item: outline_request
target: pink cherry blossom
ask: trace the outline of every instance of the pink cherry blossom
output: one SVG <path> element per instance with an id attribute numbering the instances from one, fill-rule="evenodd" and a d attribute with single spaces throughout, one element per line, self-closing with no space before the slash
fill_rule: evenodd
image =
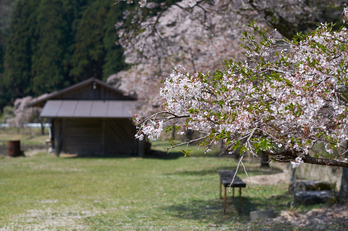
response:
<path id="1" fill-rule="evenodd" d="M 329 24 L 321 24 L 315 32 L 292 41 L 283 42 L 279 47 L 279 40 L 273 36 L 271 31 L 266 32 L 263 39 L 258 39 L 246 33 L 244 47 L 247 51 L 247 61 L 241 62 L 230 60 L 225 67 L 214 73 L 201 73 L 193 74 L 180 67 L 173 71 L 165 81 L 160 93 L 163 100 L 162 111 L 144 119 L 140 124 L 139 134 L 143 134 L 156 139 L 167 121 L 174 120 L 193 130 L 206 134 L 201 139 L 203 145 L 209 146 L 218 140 L 224 140 L 229 151 L 240 147 L 256 156 L 259 150 L 264 151 L 276 161 L 291 161 L 294 168 L 303 163 L 324 164 L 343 166 L 348 166 L 343 160 L 343 153 L 334 156 L 333 148 L 341 147 L 341 142 L 348 139 L 348 105 L 348 34 L 345 28 L 334 32 Z M 318 143 L 324 143 L 330 159 L 323 159 L 309 155 L 309 150 Z M 255 24 L 250 26 L 256 31 L 263 32 Z M 347 9 L 343 13 L 347 18 Z"/>

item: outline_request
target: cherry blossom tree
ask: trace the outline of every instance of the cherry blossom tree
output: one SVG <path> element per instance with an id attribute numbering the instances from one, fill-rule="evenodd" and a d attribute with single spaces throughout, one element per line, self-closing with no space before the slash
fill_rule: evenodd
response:
<path id="1" fill-rule="evenodd" d="M 163 80 L 170 74 L 174 67 L 181 64 L 190 70 L 191 74 L 201 70 L 213 70 L 223 67 L 222 59 L 239 59 L 244 58 L 241 47 L 240 36 L 245 29 L 248 22 L 228 8 L 224 9 L 224 17 L 216 13 L 218 9 L 216 5 L 212 5 L 202 2 L 200 7 L 190 8 L 186 1 L 173 4 L 169 6 L 163 6 L 163 11 L 156 16 L 146 17 L 146 14 L 139 10 L 139 14 L 133 15 L 134 22 L 143 21 L 137 27 L 128 32 L 122 25 L 117 25 L 118 33 L 120 38 L 119 43 L 124 47 L 125 51 L 126 62 L 132 64 L 131 69 L 117 74 L 109 78 L 107 82 L 111 83 L 115 80 L 121 80 L 122 83 L 120 87 L 125 90 L 136 92 L 143 106 L 141 111 L 143 115 L 147 115 L 156 111 L 158 107 L 162 102 L 158 90 Z M 148 10 L 157 5 L 147 3 Z M 236 22 L 232 27 L 227 25 L 232 21 Z M 124 17 L 130 17 L 127 11 Z"/>
<path id="2" fill-rule="evenodd" d="M 253 34 L 243 32 L 247 61 L 236 61 L 232 60 L 225 62 L 225 67 L 213 73 L 199 73 L 194 74 L 182 67 L 176 68 L 165 81 L 160 93 L 165 102 L 161 107 L 162 111 L 156 113 L 143 119 L 137 118 L 139 129 L 137 137 L 141 139 L 145 135 L 152 139 L 157 139 L 168 123 L 175 120 L 177 124 L 181 124 L 179 133 L 184 133 L 189 129 L 205 134 L 200 138 L 184 143 L 199 142 L 209 151 L 209 147 L 220 140 L 224 141 L 228 150 L 232 151 L 238 148 L 249 152 L 258 158 L 258 152 L 262 151 L 271 156 L 273 160 L 292 163 L 293 167 L 297 167 L 303 163 L 348 167 L 348 161 L 344 156 L 344 152 L 335 155 L 332 149 L 342 147 L 341 143 L 348 138 L 347 114 L 348 110 L 348 32 L 345 26 L 334 32 L 332 24 L 322 24 L 314 31 L 307 35 L 298 35 L 292 40 L 278 40 L 270 30 L 262 29 L 256 24 L 251 24 L 250 28 L 260 34 L 260 39 Z M 309 150 L 319 142 L 324 143 L 327 156 L 320 154 L 310 155 Z M 348 10 L 344 9 L 344 19 L 348 21 Z M 166 131 L 172 130 L 170 125 Z"/>
<path id="3" fill-rule="evenodd" d="M 144 116 L 156 112 L 163 101 L 158 92 L 161 82 L 169 76 L 174 67 L 181 65 L 191 74 L 201 71 L 207 72 L 223 68 L 223 60 L 235 59 L 240 61 L 245 59 L 241 41 L 243 30 L 252 33 L 247 26 L 253 20 L 258 25 L 263 27 L 270 26 L 277 29 L 277 38 L 292 38 L 298 31 L 307 32 L 316 27 L 319 21 L 333 21 L 341 11 L 337 8 L 342 2 L 338 0 L 326 0 L 321 2 L 304 0 L 299 1 L 287 0 L 264 0 L 260 1 L 246 0 L 239 1 L 229 0 L 221 0 L 217 1 L 205 0 L 198 1 L 194 0 L 184 0 L 180 2 L 173 1 L 159 2 L 141 0 L 134 11 L 124 11 L 124 17 L 131 21 L 131 25 L 120 23 L 116 25 L 119 41 L 125 50 L 125 61 L 132 65 L 131 69 L 114 75 L 108 79 L 109 83 L 115 82 L 121 83 L 120 88 L 126 91 L 136 92 L 138 97 L 141 102 L 139 114 Z"/>

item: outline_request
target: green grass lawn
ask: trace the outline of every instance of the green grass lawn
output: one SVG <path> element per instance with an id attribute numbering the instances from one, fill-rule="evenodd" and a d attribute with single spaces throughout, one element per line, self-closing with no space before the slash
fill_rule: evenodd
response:
<path id="1" fill-rule="evenodd" d="M 178 230 L 207 229 L 220 228 L 245 229 L 249 222 L 249 213 L 253 210 L 266 209 L 283 210 L 292 198 L 287 193 L 287 185 L 267 186 L 261 188 L 250 187 L 243 189 L 242 208 L 242 214 L 238 217 L 237 208 L 238 202 L 234 205 L 229 197 L 227 214 L 223 215 L 222 209 L 223 204 L 219 197 L 219 183 L 217 171 L 221 169 L 235 169 L 237 163 L 231 158 L 218 158 L 211 155 L 197 155 L 187 158 L 178 153 L 174 153 L 164 158 L 137 158 L 133 157 L 107 158 L 56 158 L 51 154 L 42 153 L 29 157 L 12 158 L 4 157 L 0 158 L 0 230 L 75 230 L 156 230 L 163 229 Z M 250 175 L 263 173 L 259 169 L 257 164 L 249 164 Z M 239 176 L 244 179 L 244 173 L 240 171 Z"/>
<path id="2" fill-rule="evenodd" d="M 184 157 L 179 148 L 175 149 L 170 154 L 162 153 L 169 144 L 163 141 L 153 142 L 152 146 L 155 153 L 150 157 L 143 158 L 131 157 L 97 158 L 72 158 L 64 157 L 56 158 L 53 154 L 41 153 L 28 157 L 11 158 L 7 157 L 0 157 L 0 231 L 5 230 L 227 230 L 298 230 L 289 223 L 283 224 L 265 224 L 261 222 L 249 222 L 249 215 L 251 211 L 257 210 L 274 209 L 278 214 L 283 210 L 297 209 L 305 212 L 315 207 L 303 207 L 289 208 L 293 196 L 287 193 L 288 185 L 284 184 L 272 186 L 252 186 L 241 169 L 238 174 L 248 185 L 242 192 L 242 214 L 238 216 L 238 201 L 233 202 L 231 197 L 228 198 L 227 214 L 223 215 L 223 201 L 219 199 L 219 185 L 218 170 L 236 170 L 237 163 L 233 158 L 219 157 L 217 148 L 207 154 L 203 154 L 204 150 L 196 147 L 189 147 L 192 151 L 190 158 Z M 250 176 L 276 173 L 280 171 L 276 169 L 259 169 L 259 163 L 253 163 L 246 161 L 245 165 Z"/>

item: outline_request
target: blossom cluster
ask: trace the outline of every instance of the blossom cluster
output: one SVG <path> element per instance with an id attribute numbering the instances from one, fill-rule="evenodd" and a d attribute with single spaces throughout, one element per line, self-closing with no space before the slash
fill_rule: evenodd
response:
<path id="1" fill-rule="evenodd" d="M 348 31 L 344 28 L 334 32 L 329 24 L 322 24 L 312 33 L 298 38 L 279 48 L 277 40 L 271 36 L 259 41 L 245 33 L 246 40 L 245 47 L 248 51 L 248 61 L 242 62 L 231 61 L 227 63 L 226 69 L 210 74 L 199 74 L 191 75 L 182 71 L 174 71 L 166 81 L 161 91 L 161 95 L 165 101 L 163 108 L 171 118 L 186 117 L 185 127 L 208 134 L 203 144 L 208 145 L 217 140 L 222 139 L 229 150 L 240 147 L 257 155 L 259 150 L 266 151 L 275 158 L 279 160 L 287 160 L 296 159 L 292 163 L 293 167 L 297 167 L 304 161 L 296 153 L 307 155 L 312 147 L 319 142 L 324 142 L 327 152 L 332 156 L 334 147 L 339 147 L 342 140 L 348 140 L 348 106 Z M 149 120 L 144 123 L 154 129 L 143 127 L 141 131 L 146 134 L 156 138 L 160 125 Z M 286 152 L 293 156 L 283 156 L 275 154 Z M 158 121 L 164 121 L 168 118 L 158 118 Z M 345 8 L 344 13 L 346 19 L 348 14 Z M 251 25 L 256 30 L 260 29 L 256 26 Z"/>
<path id="2" fill-rule="evenodd" d="M 304 163 L 301 157 L 296 157 L 294 161 L 290 161 L 292 168 L 296 168 L 303 164 Z"/>

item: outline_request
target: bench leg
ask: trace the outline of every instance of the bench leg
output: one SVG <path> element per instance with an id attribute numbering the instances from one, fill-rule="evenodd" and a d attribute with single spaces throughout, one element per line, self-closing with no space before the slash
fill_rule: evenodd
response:
<path id="1" fill-rule="evenodd" d="M 226 187 L 224 187 L 224 214 L 226 214 Z"/>
<path id="2" fill-rule="evenodd" d="M 220 199 L 222 199 L 222 184 L 220 179 Z"/>
<path id="3" fill-rule="evenodd" d="M 240 216 L 241 213 L 241 189 L 242 189 L 240 186 L 239 191 L 239 209 L 238 212 Z"/>

